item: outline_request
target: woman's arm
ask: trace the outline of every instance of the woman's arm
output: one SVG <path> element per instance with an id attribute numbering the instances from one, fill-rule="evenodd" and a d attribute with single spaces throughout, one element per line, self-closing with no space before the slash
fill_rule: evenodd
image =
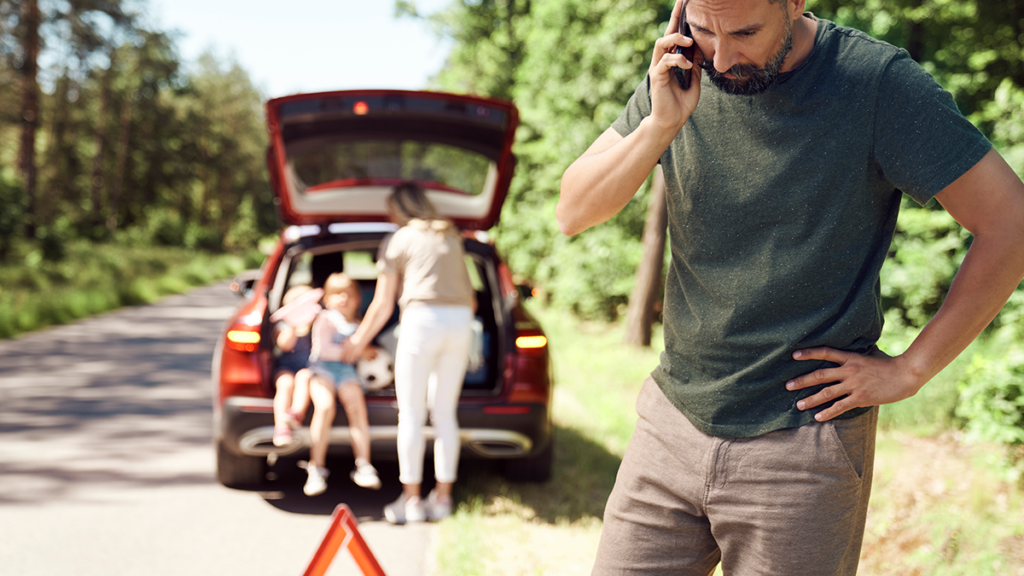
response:
<path id="1" fill-rule="evenodd" d="M 391 317 L 395 304 L 399 277 L 395 274 L 381 273 L 377 279 L 374 296 L 361 323 L 355 333 L 343 343 L 342 361 L 351 364 L 356 362 L 366 347 L 380 331 Z"/>

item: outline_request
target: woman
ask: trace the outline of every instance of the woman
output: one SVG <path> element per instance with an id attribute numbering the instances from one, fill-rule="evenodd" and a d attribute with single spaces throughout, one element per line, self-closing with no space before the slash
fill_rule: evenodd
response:
<path id="1" fill-rule="evenodd" d="M 461 238 L 452 222 L 440 216 L 421 188 L 411 183 L 396 187 L 386 202 L 392 220 L 401 227 L 381 243 L 377 265 L 379 273 L 373 299 L 358 329 L 347 341 L 343 355 L 345 361 L 354 361 L 390 318 L 397 296 L 401 315 L 401 326 L 395 358 L 395 385 L 399 411 L 398 450 L 402 495 L 384 509 L 387 520 L 398 525 L 410 521 L 439 520 L 451 514 L 451 493 L 456 474 L 461 446 L 456 411 L 469 353 L 475 296 L 466 267 Z M 425 447 L 424 427 L 426 423 L 428 404 L 435 435 L 434 453 L 436 486 L 424 503 L 420 493 Z"/>

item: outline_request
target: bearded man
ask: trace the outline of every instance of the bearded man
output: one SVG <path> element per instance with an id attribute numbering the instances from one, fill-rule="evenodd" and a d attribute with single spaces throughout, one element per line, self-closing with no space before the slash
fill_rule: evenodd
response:
<path id="1" fill-rule="evenodd" d="M 1024 185 L 985 138 L 961 115 L 951 97 L 905 51 L 804 12 L 804 0 L 689 0 L 678 0 L 665 35 L 655 43 L 651 66 L 620 117 L 564 172 L 556 215 L 561 231 L 570 236 L 609 219 L 626 205 L 657 163 L 663 166 L 667 190 L 671 260 L 666 282 L 664 316 L 665 353 L 637 399 L 638 422 L 608 502 L 594 574 L 708 575 L 720 562 L 726 575 L 847 575 L 856 573 L 870 491 L 878 406 L 911 397 L 983 331 L 1024 276 Z M 876 348 L 882 325 L 878 275 L 890 246 L 903 193 L 922 204 L 934 198 L 975 237 L 940 310 L 904 353 L 891 357 Z M 676 79 L 677 68 L 693 74 L 687 90 Z M 683 9 L 693 37 L 677 32 Z M 677 52 L 677 47 L 695 48 L 692 60 Z"/>

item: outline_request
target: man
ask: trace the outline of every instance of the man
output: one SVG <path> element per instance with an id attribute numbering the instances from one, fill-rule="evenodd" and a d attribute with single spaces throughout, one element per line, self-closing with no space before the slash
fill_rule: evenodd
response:
<path id="1" fill-rule="evenodd" d="M 557 215 L 561 231 L 570 236 L 609 219 L 628 203 L 657 162 L 662 164 L 667 185 L 671 258 L 666 286 L 664 355 L 636 401 L 639 420 L 609 499 L 594 574 L 710 574 L 720 561 L 726 574 L 824 575 L 856 573 L 870 488 L 877 406 L 909 398 L 954 358 L 990 323 L 1024 276 L 1024 185 L 980 133 L 962 117 L 949 95 L 902 50 L 804 13 L 804 0 L 690 0 L 684 8 L 693 38 L 676 33 L 683 3 L 678 0 L 665 35 L 656 42 L 649 71 L 619 119 L 564 172 Z M 874 347 L 882 328 L 877 279 L 893 234 L 902 191 L 922 204 L 934 197 L 975 238 L 940 311 L 904 353 L 891 358 Z M 690 88 L 682 90 L 674 69 L 692 70 Z M 692 62 L 674 48 L 696 46 Z"/>

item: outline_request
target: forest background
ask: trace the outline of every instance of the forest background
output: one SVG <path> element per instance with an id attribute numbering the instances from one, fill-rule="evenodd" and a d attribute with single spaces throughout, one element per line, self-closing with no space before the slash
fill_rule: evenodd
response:
<path id="1" fill-rule="evenodd" d="M 171 34 L 142 27 L 123 0 L 0 0 L 0 311 L 0 337 L 148 298 L 176 286 L 148 286 L 137 278 L 141 270 L 185 269 L 184 284 L 258 264 L 257 244 L 280 228 L 264 165 L 266 145 L 261 94 L 238 63 L 206 54 L 193 63 L 182 61 Z M 664 32 L 672 5 L 668 0 L 455 0 L 439 13 L 419 14 L 414 1 L 396 0 L 396 15 L 420 19 L 454 44 L 446 64 L 432 80 L 430 88 L 510 99 L 520 108 L 522 123 L 514 150 L 520 163 L 500 223 L 491 233 L 521 282 L 533 284 L 545 305 L 588 319 L 614 320 L 625 314 L 635 285 L 653 177 L 613 221 L 568 239 L 558 232 L 553 215 L 562 171 L 616 118 L 647 69 L 654 40 Z M 1024 170 L 1024 0 L 808 0 L 808 10 L 904 48 L 949 90 L 963 113 L 989 137 L 1019 175 Z M 972 238 L 938 206 L 905 202 L 890 256 L 882 273 L 887 346 L 897 354 L 939 306 Z M 1024 291 L 1019 289 L 984 337 L 986 346 L 970 350 L 956 396 L 940 407 L 948 424 L 1007 447 L 1009 470 L 1021 474 L 1024 445 Z M 39 68 L 44 51 L 52 65 Z"/>

